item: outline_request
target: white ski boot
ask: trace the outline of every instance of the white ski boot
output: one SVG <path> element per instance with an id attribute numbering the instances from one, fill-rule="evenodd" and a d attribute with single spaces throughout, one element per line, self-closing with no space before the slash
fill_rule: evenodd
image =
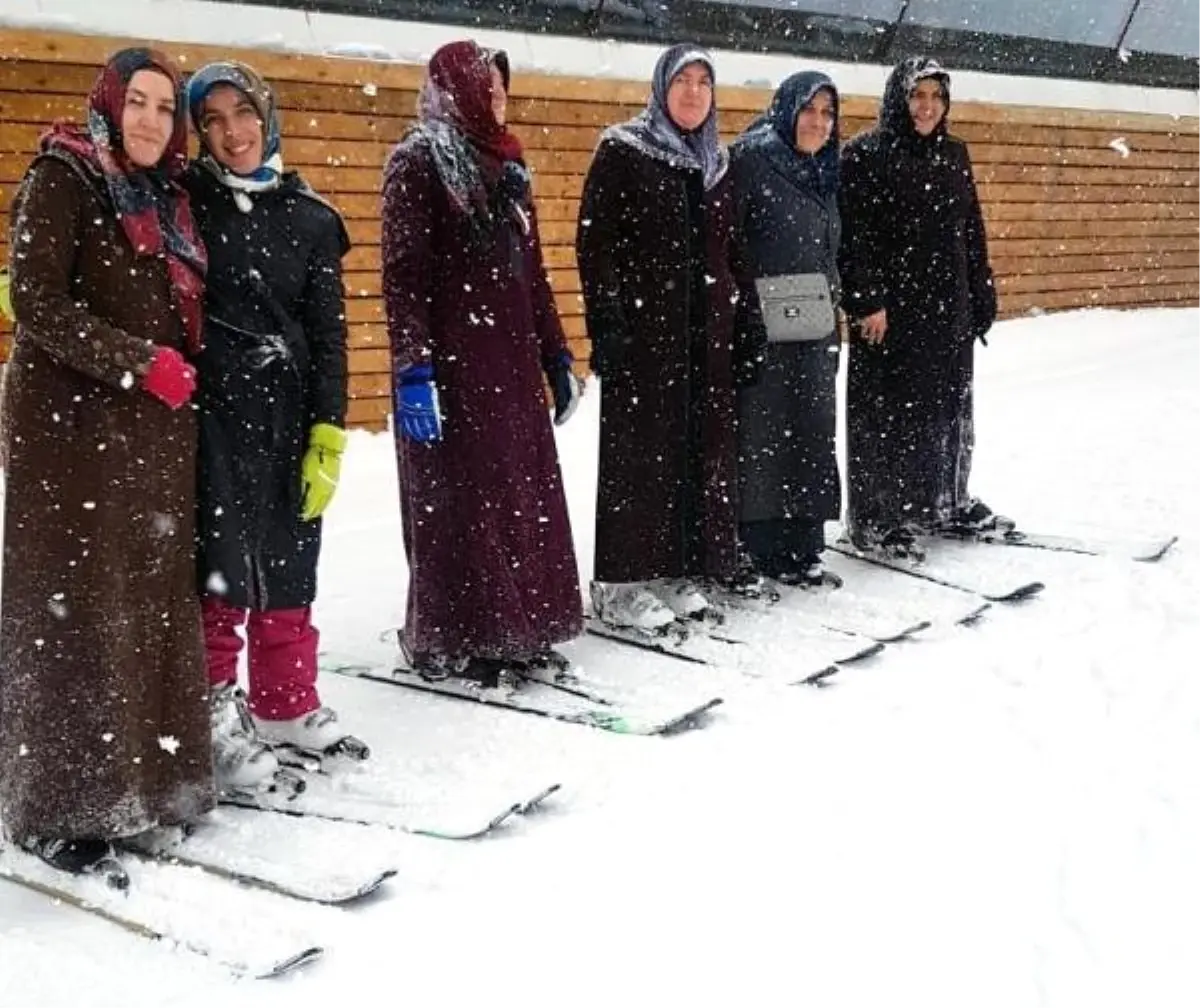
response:
<path id="1" fill-rule="evenodd" d="M 592 582 L 590 590 L 594 614 L 598 620 L 615 628 L 630 629 L 653 635 L 661 632 L 677 620 L 676 612 L 643 582 L 620 583 Z"/>
<path id="2" fill-rule="evenodd" d="M 269 745 L 260 738 L 248 709 L 244 692 L 235 684 L 229 684 L 215 689 L 211 698 L 210 713 L 216 785 L 220 794 L 254 798 L 269 794 L 291 799 L 305 789 L 305 782 L 293 771 L 282 766 Z"/>
<path id="3" fill-rule="evenodd" d="M 321 757 L 343 757 L 358 762 L 366 760 L 370 754 L 368 746 L 361 740 L 345 732 L 340 726 L 337 713 L 331 708 L 322 706 L 316 710 L 296 718 L 283 720 L 272 720 L 253 716 L 254 723 L 261 738 L 272 746 L 285 747 L 306 756 Z"/>
<path id="4" fill-rule="evenodd" d="M 648 583 L 647 588 L 674 613 L 676 618 L 701 621 L 706 620 L 712 621 L 718 612 L 710 600 L 693 581 L 686 579 L 661 579 Z"/>

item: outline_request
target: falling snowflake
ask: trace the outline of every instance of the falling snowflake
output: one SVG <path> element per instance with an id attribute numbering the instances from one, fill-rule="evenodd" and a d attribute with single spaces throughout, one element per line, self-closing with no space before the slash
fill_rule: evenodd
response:
<path id="1" fill-rule="evenodd" d="M 362 90 L 365 95 L 369 97 L 377 97 L 378 89 L 376 84 L 372 82 L 368 82 L 362 85 Z"/>
<path id="2" fill-rule="evenodd" d="M 164 751 L 171 755 L 175 755 L 180 747 L 180 743 L 178 739 L 173 736 L 164 735 L 158 737 L 157 741 L 160 748 Z"/>
<path id="3" fill-rule="evenodd" d="M 1125 137 L 1117 137 L 1110 141 L 1108 146 L 1119 154 L 1124 158 L 1130 157 L 1131 150 Z"/>

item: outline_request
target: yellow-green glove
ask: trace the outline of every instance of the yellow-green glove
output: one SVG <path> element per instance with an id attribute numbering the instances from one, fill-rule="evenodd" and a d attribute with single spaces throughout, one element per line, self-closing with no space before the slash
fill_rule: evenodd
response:
<path id="1" fill-rule="evenodd" d="M 10 291 L 10 273 L 6 270 L 0 270 L 0 313 L 9 319 L 13 319 L 13 312 Z"/>
<path id="2" fill-rule="evenodd" d="M 308 448 L 303 458 L 301 469 L 303 493 L 302 520 L 311 521 L 321 516 L 331 501 L 338 484 L 342 455 L 346 442 L 346 431 L 331 424 L 317 423 L 311 428 Z"/>

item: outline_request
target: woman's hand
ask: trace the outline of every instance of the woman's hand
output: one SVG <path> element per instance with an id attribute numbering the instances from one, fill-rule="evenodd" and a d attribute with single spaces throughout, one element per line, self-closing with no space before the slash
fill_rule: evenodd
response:
<path id="1" fill-rule="evenodd" d="M 860 320 L 860 330 L 863 337 L 868 343 L 879 344 L 884 340 L 887 328 L 887 320 L 886 309 L 880 309 L 874 313 Z"/>

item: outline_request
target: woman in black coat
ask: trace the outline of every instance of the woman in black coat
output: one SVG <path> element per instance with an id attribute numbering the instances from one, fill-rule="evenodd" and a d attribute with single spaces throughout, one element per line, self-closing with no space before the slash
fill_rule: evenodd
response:
<path id="1" fill-rule="evenodd" d="M 840 202 L 844 230 L 840 259 L 845 309 L 853 320 L 847 390 L 848 533 L 858 549 L 878 549 L 893 555 L 920 557 L 920 534 L 1011 525 L 966 492 L 973 444 L 972 397 L 974 340 L 983 338 L 995 320 L 996 304 L 981 212 L 966 145 L 948 133 L 949 75 L 933 60 L 914 56 L 895 67 L 887 82 L 876 127 L 848 142 L 842 153 Z"/>
<path id="2" fill-rule="evenodd" d="M 210 254 L 203 354 L 198 358 L 200 423 L 198 500 L 199 572 L 206 657 L 213 694 L 213 736 L 219 786 L 247 791 L 276 781 L 276 761 L 263 742 L 319 753 L 339 751 L 363 757 L 366 748 L 343 731 L 334 712 L 322 704 L 316 686 L 319 633 L 311 621 L 321 540 L 321 516 L 336 487 L 345 440 L 344 423 L 347 395 L 346 327 L 340 262 L 349 245 L 340 216 L 295 173 L 284 170 L 273 91 L 251 67 L 222 61 L 200 68 L 189 82 L 189 107 L 202 149 L 187 178 L 198 222 Z M 243 624 L 248 638 L 249 699 L 236 686 Z"/>
<path id="3" fill-rule="evenodd" d="M 840 293 L 836 262 L 841 227 L 837 204 L 838 152 L 838 92 L 829 76 L 807 70 L 788 77 L 778 89 L 767 112 L 731 145 L 731 172 L 734 180 L 738 227 L 757 284 L 769 341 L 755 384 L 738 392 L 740 528 L 741 541 L 759 572 L 782 582 L 807 586 L 841 584 L 835 575 L 823 570 L 824 522 L 841 516 L 841 488 L 836 456 L 838 341 L 834 311 Z"/>
<path id="4" fill-rule="evenodd" d="M 594 371 L 602 380 L 600 444 L 592 601 L 597 617 L 608 623 L 651 632 L 708 609 L 712 587 L 728 585 L 736 575 L 736 478 L 735 331 L 755 334 L 754 324 L 738 320 L 758 307 L 751 280 L 737 267 L 732 192 L 727 155 L 718 138 L 712 58 L 702 49 L 680 44 L 665 51 L 656 64 L 648 108 L 632 121 L 605 130 L 586 179 L 579 218 L 577 250 Z"/>

